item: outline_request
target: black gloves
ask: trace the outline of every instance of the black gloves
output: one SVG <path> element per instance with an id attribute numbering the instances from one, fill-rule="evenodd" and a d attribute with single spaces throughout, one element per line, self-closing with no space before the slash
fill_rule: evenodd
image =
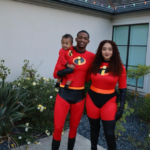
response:
<path id="1" fill-rule="evenodd" d="M 62 77 L 63 77 L 67 74 L 73 73 L 73 69 L 71 68 L 66 68 L 66 69 L 58 71 L 57 74 L 57 76 L 61 78 Z"/>
<path id="2" fill-rule="evenodd" d="M 126 98 L 126 88 L 122 89 L 119 89 L 120 93 L 120 107 L 117 112 L 115 117 L 116 121 L 120 119 L 122 116 L 124 108 L 124 106 Z"/>

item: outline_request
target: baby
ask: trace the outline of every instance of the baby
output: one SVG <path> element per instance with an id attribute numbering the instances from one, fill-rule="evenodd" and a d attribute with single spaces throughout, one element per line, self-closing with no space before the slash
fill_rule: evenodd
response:
<path id="1" fill-rule="evenodd" d="M 62 47 L 59 52 L 59 54 L 57 68 L 58 71 L 66 69 L 67 67 L 73 69 L 75 68 L 75 66 L 72 62 L 71 56 L 73 55 L 73 50 L 72 52 L 73 46 L 72 48 L 73 42 L 73 37 L 69 34 L 65 34 L 62 38 L 61 43 Z M 70 74 L 66 74 L 67 81 L 65 87 L 65 89 L 69 90 L 68 89 L 68 88 L 72 82 L 74 77 L 73 74 L 74 73 L 68 73 Z M 60 77 L 59 80 L 58 78 L 55 86 L 56 88 L 60 86 L 59 85 L 62 79 Z"/>

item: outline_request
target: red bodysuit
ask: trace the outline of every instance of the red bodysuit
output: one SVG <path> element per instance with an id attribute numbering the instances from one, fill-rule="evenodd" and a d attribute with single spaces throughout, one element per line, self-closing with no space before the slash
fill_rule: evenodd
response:
<path id="1" fill-rule="evenodd" d="M 73 54 L 73 46 L 72 48 L 71 46 L 69 50 L 60 49 L 59 53 L 58 62 L 57 67 L 56 65 L 56 70 L 59 71 L 65 69 L 67 64 L 72 64 L 72 60 L 71 57 Z M 69 73 L 71 74 L 67 74 L 66 77 L 68 81 L 73 81 L 74 75 L 73 77 L 73 73 Z"/>
<path id="2" fill-rule="evenodd" d="M 82 53 L 77 51 L 74 49 L 73 48 L 72 53 L 74 55 L 70 56 L 70 60 L 71 59 L 73 64 L 75 64 L 76 68 L 75 66 L 74 73 L 74 83 L 73 81 L 69 87 L 71 89 L 77 89 L 79 90 L 84 89 L 84 86 L 86 78 L 87 72 L 90 66 L 92 61 L 93 61 L 95 55 L 92 53 L 88 51 L 82 52 Z M 56 78 L 60 78 L 57 75 L 57 69 L 59 64 L 58 60 L 57 62 L 54 70 L 53 77 Z M 64 87 L 65 84 L 67 80 L 66 76 L 65 78 L 64 76 L 63 81 L 60 86 L 63 87 Z M 69 56 L 69 53 L 68 54 Z"/>
<path id="3" fill-rule="evenodd" d="M 95 55 L 89 51 L 79 52 L 74 48 L 73 49 L 72 55 L 69 55 L 69 52 L 68 54 L 71 60 L 72 60 L 71 64 L 75 64 L 75 68 L 73 73 L 74 75 L 74 79 L 70 86 L 69 87 L 69 91 L 64 90 L 63 86 L 64 87 L 68 78 L 64 77 L 63 76 L 63 80 L 60 86 L 59 93 L 57 94 L 54 111 L 54 131 L 53 138 L 58 141 L 62 140 L 61 139 L 61 135 L 62 131 L 65 121 L 67 115 L 70 108 L 70 127 L 69 138 L 75 138 L 77 130 L 78 125 L 82 116 L 84 108 L 85 97 L 84 92 L 84 86 L 87 73 L 90 66 L 93 60 Z M 59 63 L 57 60 L 57 62 L 53 74 L 54 78 L 59 78 L 57 75 L 57 67 Z"/>
<path id="4" fill-rule="evenodd" d="M 114 120 L 117 110 L 117 106 L 116 99 L 115 88 L 118 81 L 118 85 L 119 89 L 123 89 L 127 87 L 126 80 L 126 71 L 124 65 L 123 67 L 123 71 L 121 76 L 112 76 L 107 70 L 109 63 L 110 62 L 103 62 L 100 67 L 99 72 L 95 75 L 96 74 L 91 74 L 91 78 L 92 84 L 86 98 L 86 105 L 88 118 L 89 117 L 93 119 L 97 119 L 101 118 L 103 120 Z"/>

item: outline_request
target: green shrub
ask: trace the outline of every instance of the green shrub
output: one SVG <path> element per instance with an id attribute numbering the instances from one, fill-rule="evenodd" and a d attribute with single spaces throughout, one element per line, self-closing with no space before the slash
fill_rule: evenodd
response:
<path id="1" fill-rule="evenodd" d="M 150 93 L 148 93 L 143 97 L 145 97 L 150 99 Z"/>
<path id="2" fill-rule="evenodd" d="M 4 66 L 4 62 L 6 62 L 4 60 L 0 60 L 0 78 L 2 81 L 1 87 L 4 87 L 4 82 L 8 75 L 9 73 L 10 75 L 10 69 L 8 67 Z"/>
<path id="3" fill-rule="evenodd" d="M 91 81 L 87 82 L 85 84 L 85 94 L 87 94 L 88 90 L 89 90 L 91 85 Z"/>
<path id="4" fill-rule="evenodd" d="M 127 72 L 127 76 L 130 78 L 135 79 L 135 85 L 134 100 L 136 104 L 137 99 L 137 95 L 138 97 L 137 92 L 138 82 L 139 78 L 144 76 L 150 73 L 150 66 L 149 66 L 138 64 L 138 66 L 133 66 L 135 67 L 131 66 L 130 66 Z"/>
<path id="5" fill-rule="evenodd" d="M 27 101 L 34 107 L 33 113 L 26 119 L 26 122 L 29 122 L 32 129 L 31 133 L 37 134 L 46 132 L 49 134 L 48 135 L 53 133 L 53 128 L 54 130 L 53 123 L 53 115 L 54 105 L 57 93 L 55 92 L 54 87 L 55 81 L 49 78 L 50 79 L 45 79 L 44 77 L 40 77 L 40 76 L 34 68 L 33 70 L 33 65 L 30 65 L 29 61 L 27 60 L 25 60 L 22 69 L 22 73 L 20 77 L 15 81 L 14 80 L 14 85 L 21 89 L 25 89 L 27 91 L 28 97 Z"/>
<path id="6" fill-rule="evenodd" d="M 144 98 L 140 98 L 136 104 L 136 108 L 138 115 L 144 119 L 146 121 L 150 123 L 150 98 L 148 97 L 142 97 Z"/>
<path id="7" fill-rule="evenodd" d="M 27 93 L 23 90 L 18 89 L 14 89 L 11 84 L 10 85 L 6 85 L 2 88 L 0 90 L 0 137 L 1 141 L 3 141 L 8 140 L 8 144 L 10 140 L 14 144 L 16 143 L 14 137 L 13 139 L 13 134 L 16 133 L 18 127 L 28 128 L 30 128 L 28 125 L 28 127 L 24 124 L 21 124 L 21 122 L 18 126 L 18 121 L 22 120 L 23 118 L 32 113 L 33 108 L 31 107 L 29 102 L 26 101 L 27 95 Z M 15 129 L 16 131 L 13 130 Z M 8 146 L 9 148 L 9 145 Z"/>
<path id="8" fill-rule="evenodd" d="M 134 109 L 129 107 L 127 100 L 125 104 L 124 112 L 121 119 L 116 122 L 116 128 L 115 132 L 116 136 L 120 136 L 121 135 L 120 132 L 125 132 L 126 131 L 123 125 L 123 123 L 126 123 L 126 117 L 131 115 L 132 113 L 133 115 Z M 118 107 L 119 109 L 119 105 L 120 105 L 118 102 Z"/>

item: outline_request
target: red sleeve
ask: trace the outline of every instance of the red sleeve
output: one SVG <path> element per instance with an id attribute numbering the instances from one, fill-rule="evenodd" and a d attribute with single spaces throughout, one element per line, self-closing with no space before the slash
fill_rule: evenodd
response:
<path id="1" fill-rule="evenodd" d="M 124 66 L 123 67 L 123 71 L 121 75 L 118 80 L 118 83 L 119 89 L 122 89 L 127 87 L 127 83 L 126 74 L 126 70 Z"/>
<path id="2" fill-rule="evenodd" d="M 87 82 L 91 80 L 91 71 L 90 73 L 91 64 L 90 66 L 86 76 L 86 80 L 85 81 Z M 91 53 L 92 55 L 92 57 L 91 60 L 92 58 L 91 65 L 95 57 L 95 54 Z"/>
<path id="3" fill-rule="evenodd" d="M 60 62 L 64 67 L 67 63 L 67 61 L 65 55 L 65 50 L 61 49 L 59 52 L 59 58 Z"/>
<path id="4" fill-rule="evenodd" d="M 58 59 L 54 69 L 53 76 L 55 78 L 59 78 L 57 75 L 58 68 L 57 70 L 58 63 Z"/>

